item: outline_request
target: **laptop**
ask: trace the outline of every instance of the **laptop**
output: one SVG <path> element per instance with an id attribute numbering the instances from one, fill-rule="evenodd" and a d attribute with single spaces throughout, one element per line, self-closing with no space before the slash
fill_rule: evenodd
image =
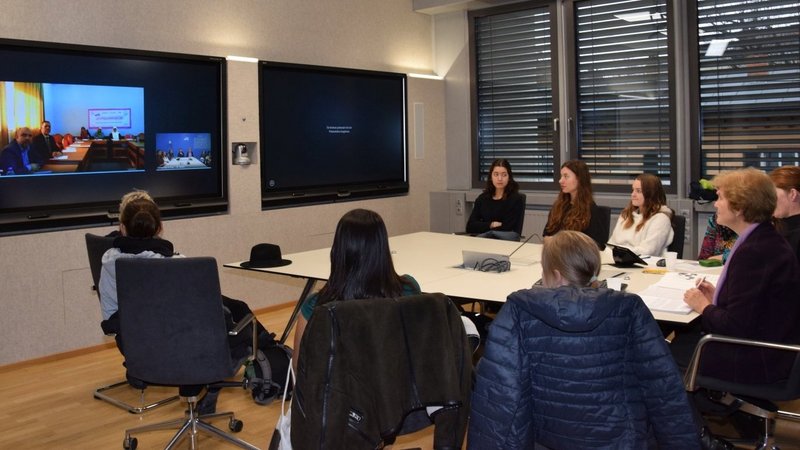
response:
<path id="1" fill-rule="evenodd" d="M 500 254 L 466 250 L 462 250 L 462 257 L 463 263 L 461 267 L 472 270 L 476 270 L 486 272 L 502 272 L 509 271 L 511 266 L 509 256 Z"/>

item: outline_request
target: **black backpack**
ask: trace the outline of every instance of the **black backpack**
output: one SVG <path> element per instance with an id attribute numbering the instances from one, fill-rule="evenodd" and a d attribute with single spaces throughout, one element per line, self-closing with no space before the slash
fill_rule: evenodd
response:
<path id="1" fill-rule="evenodd" d="M 254 402 L 260 405 L 268 405 L 274 400 L 282 397 L 288 370 L 292 355 L 292 349 L 274 339 L 275 334 L 262 332 L 258 340 L 258 347 L 255 360 L 246 364 L 244 376 L 246 386 L 250 389 Z M 289 389 L 290 394 L 293 387 L 290 382 Z"/>

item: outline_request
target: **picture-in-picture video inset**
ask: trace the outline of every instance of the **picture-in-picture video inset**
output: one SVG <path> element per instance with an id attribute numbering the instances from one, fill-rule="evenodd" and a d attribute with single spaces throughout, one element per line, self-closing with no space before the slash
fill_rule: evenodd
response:
<path id="1" fill-rule="evenodd" d="M 145 148 L 144 87 L 88 85 L 15 81 L 0 81 L 0 106 L 4 113 L 0 115 L 0 172 L 3 176 L 50 175 L 116 171 L 142 171 L 145 167 Z"/>
<path id="2" fill-rule="evenodd" d="M 156 138 L 156 148 L 157 170 L 211 169 L 212 165 L 211 138 L 210 133 L 157 133 Z"/>

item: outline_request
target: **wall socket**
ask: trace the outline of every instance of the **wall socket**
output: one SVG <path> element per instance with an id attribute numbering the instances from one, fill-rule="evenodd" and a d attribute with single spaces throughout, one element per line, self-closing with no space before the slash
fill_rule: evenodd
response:
<path id="1" fill-rule="evenodd" d="M 459 216 L 463 215 L 464 211 L 464 205 L 463 200 L 459 198 L 460 199 L 456 199 L 456 215 L 460 215 Z"/>
<path id="2" fill-rule="evenodd" d="M 691 242 L 691 211 L 686 209 L 682 209 L 679 213 L 686 218 L 685 227 L 684 242 Z"/>

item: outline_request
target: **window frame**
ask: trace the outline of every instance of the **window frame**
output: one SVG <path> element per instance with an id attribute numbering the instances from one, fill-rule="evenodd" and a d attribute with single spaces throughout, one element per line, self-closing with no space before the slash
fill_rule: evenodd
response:
<path id="1" fill-rule="evenodd" d="M 470 180 L 472 188 L 485 189 L 487 173 L 482 173 L 480 164 L 478 98 L 477 65 L 477 55 L 475 33 L 475 22 L 477 18 L 508 13 L 536 8 L 548 8 L 551 16 L 550 29 L 551 78 L 552 116 L 559 124 L 553 132 L 553 159 L 554 163 L 552 181 L 542 182 L 525 182 L 517 180 L 521 190 L 545 190 L 552 189 L 552 183 L 558 181 L 558 173 L 561 162 L 561 143 L 562 139 L 560 121 L 561 107 L 559 57 L 559 31 L 558 8 L 557 2 L 550 0 L 536 0 L 471 11 L 468 14 L 468 37 L 470 72 L 470 112 L 471 134 L 471 171 Z"/>
<path id="2" fill-rule="evenodd" d="M 566 121 L 567 131 L 567 151 L 565 155 L 567 159 L 582 159 L 579 144 L 578 134 L 580 129 L 578 103 L 578 78 L 576 8 L 575 4 L 587 0 L 564 0 L 564 29 L 570 31 L 565 34 L 566 85 L 571 95 L 568 95 L 568 117 Z M 678 193 L 678 185 L 681 179 L 678 173 L 677 128 L 677 113 L 676 62 L 678 56 L 676 52 L 676 41 L 675 10 L 670 0 L 665 0 L 667 16 L 667 74 L 669 98 L 668 104 L 669 142 L 670 167 L 668 177 L 670 183 L 663 186 L 666 194 L 674 194 Z M 620 184 L 594 183 L 594 173 L 589 165 L 593 178 L 593 192 L 598 193 L 630 193 L 630 184 Z M 630 182 L 641 172 L 631 173 Z"/>

